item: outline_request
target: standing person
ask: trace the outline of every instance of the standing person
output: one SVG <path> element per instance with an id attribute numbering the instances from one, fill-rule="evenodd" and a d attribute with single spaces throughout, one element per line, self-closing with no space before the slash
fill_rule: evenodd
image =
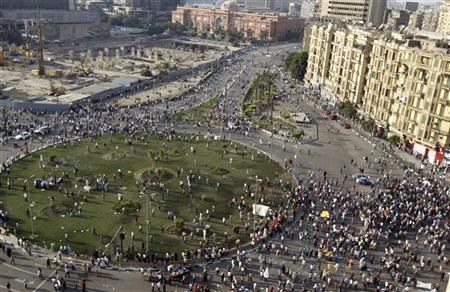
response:
<path id="1" fill-rule="evenodd" d="M 12 251 L 11 250 L 10 264 L 15 265 L 16 264 L 15 261 L 14 256 Z"/>
<path id="2" fill-rule="evenodd" d="M 86 292 L 86 283 L 85 279 L 82 279 L 80 285 L 81 290 L 82 292 Z"/>
<path id="3" fill-rule="evenodd" d="M 42 270 L 39 266 L 37 270 L 37 275 L 40 280 L 44 279 L 43 278 Z"/>

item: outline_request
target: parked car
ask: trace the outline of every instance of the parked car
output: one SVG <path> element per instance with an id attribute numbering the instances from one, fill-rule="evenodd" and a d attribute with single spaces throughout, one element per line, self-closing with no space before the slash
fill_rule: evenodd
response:
<path id="1" fill-rule="evenodd" d="M 34 134 L 39 135 L 43 135 L 41 136 L 48 134 L 50 132 L 50 128 L 47 126 L 43 126 L 39 127 L 40 128 L 34 130 Z"/>
<path id="2" fill-rule="evenodd" d="M 370 178 L 371 177 L 365 176 L 361 176 L 356 179 L 356 181 L 357 183 L 364 186 L 373 186 L 375 185 L 375 181 Z"/>
<path id="3" fill-rule="evenodd" d="M 329 116 L 328 114 L 328 119 L 331 120 L 337 120 L 337 115 L 335 114 L 330 114 Z"/>
<path id="4" fill-rule="evenodd" d="M 28 132 L 23 132 L 19 134 L 14 137 L 15 140 L 17 141 L 22 140 L 26 140 L 30 138 L 31 138 L 31 134 Z"/>

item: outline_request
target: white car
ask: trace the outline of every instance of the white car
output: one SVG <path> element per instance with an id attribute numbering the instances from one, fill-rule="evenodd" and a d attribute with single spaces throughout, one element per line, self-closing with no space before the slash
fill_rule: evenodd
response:
<path id="1" fill-rule="evenodd" d="M 49 133 L 50 132 L 50 128 L 47 126 L 41 126 L 43 127 L 39 127 L 39 128 L 34 130 L 34 134 L 41 135 L 43 136 L 44 135 Z"/>
<path id="2" fill-rule="evenodd" d="M 20 134 L 16 135 L 14 139 L 17 141 L 20 140 L 26 140 L 30 138 L 31 138 L 31 134 L 27 132 L 23 132 Z"/>

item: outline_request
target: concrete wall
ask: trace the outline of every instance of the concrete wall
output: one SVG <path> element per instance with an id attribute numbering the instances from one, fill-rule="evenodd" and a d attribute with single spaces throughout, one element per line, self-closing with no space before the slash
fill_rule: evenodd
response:
<path id="1" fill-rule="evenodd" d="M 12 108 L 19 109 L 36 111 L 41 112 L 49 112 L 53 113 L 56 112 L 62 112 L 66 111 L 70 109 L 70 104 L 62 104 L 44 103 L 40 103 L 22 102 L 18 101 L 0 100 L 0 107 Z"/>

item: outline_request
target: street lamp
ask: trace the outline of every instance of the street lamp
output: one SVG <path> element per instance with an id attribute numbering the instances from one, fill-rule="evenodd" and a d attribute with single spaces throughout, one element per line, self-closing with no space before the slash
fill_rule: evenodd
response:
<path id="1" fill-rule="evenodd" d="M 296 177 L 296 171 L 297 161 L 298 145 L 295 145 L 295 149 L 294 162 L 294 169 L 292 177 L 292 186 L 294 186 Z"/>

